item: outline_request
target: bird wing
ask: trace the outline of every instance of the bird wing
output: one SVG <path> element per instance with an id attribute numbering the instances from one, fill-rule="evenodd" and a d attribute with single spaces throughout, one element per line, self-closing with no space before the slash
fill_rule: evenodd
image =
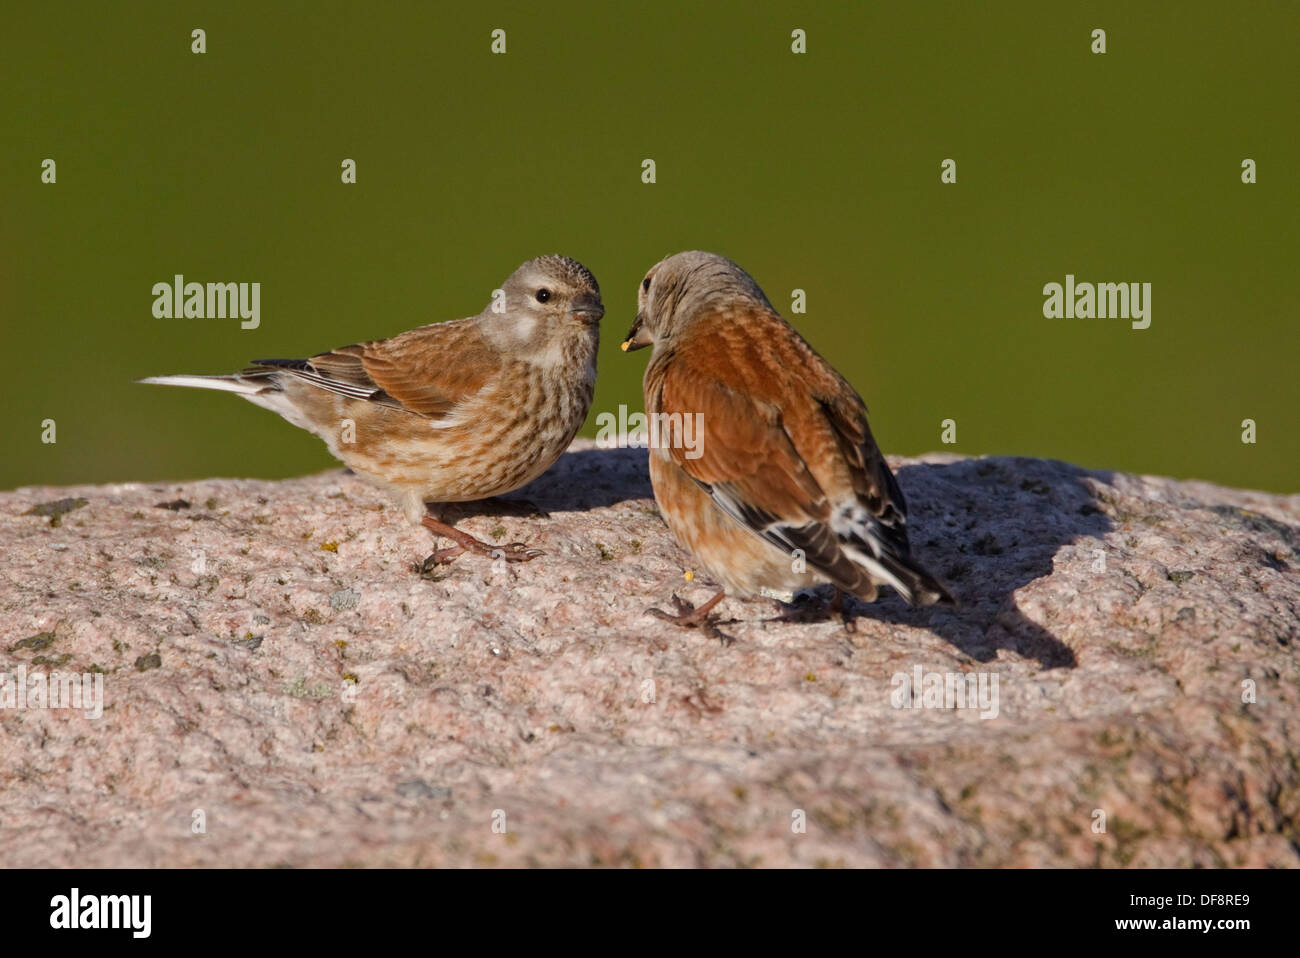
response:
<path id="1" fill-rule="evenodd" d="M 352 344 L 306 359 L 278 359 L 254 360 L 255 370 L 264 373 L 270 367 L 326 390 L 344 396 L 404 410 L 429 419 L 446 418 L 457 406 L 482 388 L 501 367 L 501 355 L 484 340 L 473 319 L 422 326 L 389 339 Z"/>
<path id="2" fill-rule="evenodd" d="M 860 594 L 875 594 L 869 573 L 900 588 L 911 599 L 912 590 L 895 565 L 909 566 L 903 495 L 867 427 L 865 406 L 850 385 L 778 315 L 755 307 L 743 307 L 705 317 L 691 334 L 689 350 L 678 348 L 653 361 L 647 396 L 649 410 L 678 415 L 700 414 L 703 434 L 697 453 L 679 442 L 666 449 L 672 460 L 708 492 L 718 507 L 757 535 L 787 551 L 801 550 L 807 562 L 842 588 Z"/>
<path id="3" fill-rule="evenodd" d="M 906 528 L 907 506 L 903 492 L 869 429 L 866 406 L 850 385 L 819 356 L 813 353 L 821 368 L 814 372 L 820 388 L 813 394 L 836 436 L 856 502 L 864 511 L 872 533 L 879 536 L 893 549 L 905 554 L 910 550 Z"/>

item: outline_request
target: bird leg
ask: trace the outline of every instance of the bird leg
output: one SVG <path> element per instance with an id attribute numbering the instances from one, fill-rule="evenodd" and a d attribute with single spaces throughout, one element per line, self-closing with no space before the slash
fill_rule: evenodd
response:
<path id="1" fill-rule="evenodd" d="M 543 555 L 544 551 L 528 547 L 525 543 L 517 542 L 501 545 L 497 545 L 486 543 L 430 515 L 426 515 L 420 522 L 435 534 L 451 539 L 456 545 L 447 549 L 439 550 L 431 557 L 435 563 L 450 561 L 465 552 L 471 552 L 493 559 L 502 558 L 510 562 L 526 562 Z"/>
<path id="2" fill-rule="evenodd" d="M 840 617 L 844 630 L 850 633 L 857 632 L 853 614 L 847 610 L 846 605 L 847 594 L 836 586 L 830 605 L 830 611 Z"/>
<path id="3" fill-rule="evenodd" d="M 735 639 L 722 633 L 717 627 L 721 617 L 710 612 L 725 596 L 725 590 L 721 590 L 706 602 L 697 608 L 694 604 L 681 598 L 675 592 L 671 597 L 678 614 L 673 615 L 656 608 L 648 608 L 646 613 L 687 628 L 698 627 L 705 636 L 718 639 L 725 645 L 729 645 Z"/>

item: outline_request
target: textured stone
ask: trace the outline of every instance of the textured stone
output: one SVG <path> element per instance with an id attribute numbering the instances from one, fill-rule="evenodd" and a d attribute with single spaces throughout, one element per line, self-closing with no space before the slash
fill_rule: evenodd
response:
<path id="1" fill-rule="evenodd" d="M 548 555 L 518 567 L 471 556 L 420 574 L 434 543 L 367 485 L 340 471 L 283 482 L 237 480 L 26 489 L 0 494 L 4 576 L 0 591 L 0 671 L 104 671 L 104 713 L 98 720 L 72 710 L 0 709 L 0 820 L 8 865 L 21 865 L 1130 865 L 1298 865 L 1300 498 L 1103 472 L 1033 459 L 893 459 L 910 505 L 914 550 L 962 598 L 962 609 L 909 610 L 896 596 L 852 605 L 854 632 L 809 602 L 802 622 L 771 622 L 773 602 L 724 602 L 730 647 L 644 615 L 676 591 L 700 601 L 708 584 L 682 580 L 687 560 L 672 543 L 650 497 L 643 450 L 597 450 L 580 441 L 552 471 L 506 503 L 463 507 L 450 515 L 483 539 L 529 541 Z M 998 716 L 982 720 L 975 709 L 894 708 L 894 675 L 980 672 L 998 681 Z"/>

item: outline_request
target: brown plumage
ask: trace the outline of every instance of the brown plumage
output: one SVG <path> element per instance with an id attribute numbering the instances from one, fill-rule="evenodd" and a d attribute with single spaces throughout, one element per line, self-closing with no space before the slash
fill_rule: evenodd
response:
<path id="1" fill-rule="evenodd" d="M 422 522 L 465 547 L 521 560 L 540 554 L 516 544 L 507 547 L 489 546 L 426 515 L 426 504 L 483 499 L 513 491 L 538 476 L 559 458 L 585 420 L 593 394 L 599 323 L 604 311 L 596 279 L 584 266 L 564 256 L 546 256 L 527 262 L 513 273 L 479 316 L 423 326 L 388 339 L 357 343 L 304 359 L 254 361 L 254 366 L 234 376 L 158 376 L 142 382 L 230 390 L 324 439 L 331 452 L 361 476 L 388 490 L 412 522 Z"/>
<path id="2" fill-rule="evenodd" d="M 762 592 L 783 593 L 824 582 L 871 602 L 880 584 L 890 584 L 912 605 L 954 601 L 946 588 L 910 556 L 904 496 L 868 428 L 866 406 L 852 387 L 776 312 L 754 280 L 737 265 L 713 253 L 689 252 L 666 258 L 648 272 L 639 291 L 639 312 L 624 348 L 655 347 L 644 377 L 644 400 L 652 431 L 650 472 L 656 499 L 671 531 L 725 591 L 749 598 Z M 702 430 L 697 449 L 674 438 L 675 416 L 697 415 Z M 700 624 L 699 612 L 685 618 L 687 624 Z"/>

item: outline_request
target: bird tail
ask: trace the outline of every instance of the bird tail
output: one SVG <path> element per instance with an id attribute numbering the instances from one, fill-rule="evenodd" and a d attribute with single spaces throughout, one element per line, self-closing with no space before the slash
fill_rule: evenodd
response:
<path id="1" fill-rule="evenodd" d="M 959 606 L 958 601 L 940 581 L 926 570 L 912 557 L 900 515 L 895 517 L 895 522 L 888 524 L 877 523 L 856 524 L 840 530 L 837 542 L 842 565 L 834 569 L 824 569 L 838 586 L 870 602 L 876 598 L 876 586 L 883 583 L 892 586 L 911 606 L 926 606 L 938 603 Z"/>
<path id="2" fill-rule="evenodd" d="M 144 384 L 157 384 L 209 389 L 232 392 L 246 396 L 258 394 L 273 384 L 264 375 L 260 378 L 256 375 L 240 374 L 236 375 L 179 375 L 148 377 L 137 381 Z"/>
<path id="3" fill-rule="evenodd" d="M 891 528 L 854 522 L 836 529 L 833 524 L 814 521 L 798 526 L 777 522 L 766 527 L 763 537 L 787 551 L 797 550 L 809 565 L 817 569 L 839 588 L 869 602 L 877 599 L 877 585 L 891 585 L 911 606 L 925 606 L 940 603 L 957 606 L 958 602 L 945 586 L 913 559 L 901 523 Z"/>
<path id="4" fill-rule="evenodd" d="M 894 587 L 910 606 L 929 606 L 937 603 L 958 606 L 958 601 L 941 582 L 908 556 L 903 558 L 886 552 L 869 564 L 878 567 L 871 569 L 873 573 L 885 573 L 879 577 Z"/>

